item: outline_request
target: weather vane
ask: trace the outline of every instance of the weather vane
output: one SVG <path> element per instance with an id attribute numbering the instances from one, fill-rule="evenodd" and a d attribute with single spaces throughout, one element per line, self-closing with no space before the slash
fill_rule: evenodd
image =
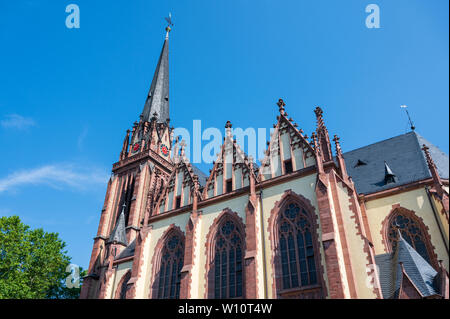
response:
<path id="1" fill-rule="evenodd" d="M 166 22 L 167 20 L 168 26 L 166 28 L 167 33 L 169 33 L 171 31 L 171 27 L 173 26 L 171 15 L 171 13 L 169 13 L 168 17 L 165 17 Z"/>
<path id="2" fill-rule="evenodd" d="M 415 130 L 415 127 L 412 121 L 408 111 L 407 109 L 407 105 L 401 105 L 400 107 L 405 109 L 407 115 L 409 120 L 410 126 L 413 131 Z"/>

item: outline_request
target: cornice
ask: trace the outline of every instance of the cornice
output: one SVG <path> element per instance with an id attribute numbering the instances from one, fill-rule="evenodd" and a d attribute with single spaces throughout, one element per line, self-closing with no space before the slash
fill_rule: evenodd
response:
<path id="1" fill-rule="evenodd" d="M 113 164 L 112 172 L 118 173 L 124 169 L 148 159 L 152 159 L 156 163 L 163 168 L 164 168 L 169 174 L 174 167 L 174 165 L 168 161 L 151 149 L 150 149 L 127 158 Z"/>

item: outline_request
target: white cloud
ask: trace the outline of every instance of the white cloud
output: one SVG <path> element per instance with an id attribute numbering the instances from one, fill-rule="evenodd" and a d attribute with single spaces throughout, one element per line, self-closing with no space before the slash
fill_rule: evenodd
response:
<path id="1" fill-rule="evenodd" d="M 109 176 L 105 170 L 101 170 L 97 168 L 92 168 L 82 167 L 72 164 L 57 164 L 53 165 L 49 165 L 27 170 L 20 170 L 0 179 L 0 193 L 23 186 L 30 185 L 46 185 L 57 189 L 68 188 L 66 187 L 79 190 L 84 190 L 95 185 L 103 185 L 108 181 Z"/>
<path id="2" fill-rule="evenodd" d="M 22 130 L 36 125 L 35 121 L 31 118 L 27 118 L 17 114 L 10 114 L 5 116 L 5 119 L 1 120 L 0 124 L 2 127 L 7 129 L 10 128 Z"/>
<path id="3" fill-rule="evenodd" d="M 78 137 L 77 142 L 78 149 L 81 150 L 83 149 L 84 141 L 88 134 L 88 128 L 86 127 L 84 127 L 82 131 Z"/>

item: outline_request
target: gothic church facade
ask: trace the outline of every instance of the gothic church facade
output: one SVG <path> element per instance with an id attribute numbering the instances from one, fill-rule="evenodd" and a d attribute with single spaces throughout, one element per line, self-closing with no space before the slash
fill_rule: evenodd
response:
<path id="1" fill-rule="evenodd" d="M 232 135 L 232 124 L 227 122 L 223 147 L 209 175 L 204 174 L 185 157 L 183 145 L 174 141 L 169 116 L 169 80 L 168 49 L 170 28 L 168 27 L 162 50 L 142 114 L 131 130 L 127 131 L 118 162 L 113 165 L 87 274 L 82 285 L 81 298 L 391 298 L 448 298 L 449 240 L 449 157 L 414 131 L 343 154 L 337 135 L 330 139 L 321 107 L 314 110 L 317 123 L 316 129 L 309 139 L 288 115 L 283 100 L 278 101 L 278 115 L 265 157 L 258 166 L 241 149 Z"/>

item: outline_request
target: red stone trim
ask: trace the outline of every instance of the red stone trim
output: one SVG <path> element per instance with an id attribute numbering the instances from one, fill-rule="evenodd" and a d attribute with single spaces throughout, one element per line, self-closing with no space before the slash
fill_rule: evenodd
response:
<path id="1" fill-rule="evenodd" d="M 364 196 L 366 202 L 367 201 L 368 201 L 395 195 L 401 193 L 428 186 L 432 185 L 433 181 L 431 178 L 430 179 L 420 180 L 422 181 L 417 181 L 407 184 L 399 186 L 389 189 L 381 191 L 374 193 L 359 195 L 360 197 Z"/>
<path id="2" fill-rule="evenodd" d="M 131 279 L 131 269 L 130 269 L 122 276 L 116 288 L 116 290 L 115 294 L 114 299 L 120 299 L 120 297 L 121 289 L 125 279 L 128 277 L 126 276 L 130 276 L 130 278 L 128 278 L 128 280 Z"/>
<path id="3" fill-rule="evenodd" d="M 302 169 L 286 175 L 275 177 L 269 180 L 263 181 L 255 185 L 255 190 L 257 191 L 266 188 L 285 183 L 303 177 L 316 173 L 316 166 L 309 166 L 309 167 Z M 217 196 L 204 199 L 198 202 L 198 208 L 206 207 L 207 206 L 231 199 L 231 198 L 241 196 L 245 194 L 250 194 L 250 186 L 246 186 L 242 188 L 229 193 L 222 194 Z M 188 205 L 175 210 L 169 210 L 160 214 L 154 215 L 149 218 L 148 222 L 152 223 L 156 221 L 169 218 L 192 210 L 192 205 Z"/>
<path id="4" fill-rule="evenodd" d="M 432 244 L 431 237 L 428 226 L 424 222 L 422 217 L 418 216 L 415 212 L 404 207 L 400 206 L 400 204 L 394 204 L 389 214 L 385 218 L 382 223 L 382 228 L 380 232 L 381 233 L 382 241 L 386 253 L 392 253 L 392 246 L 389 241 L 388 238 L 389 225 L 390 225 L 395 217 L 400 213 L 408 216 L 415 221 L 420 228 L 425 238 L 425 244 L 430 257 L 431 264 L 435 269 L 439 269 L 437 256 L 434 245 Z"/>
<path id="5" fill-rule="evenodd" d="M 319 238 L 318 232 L 319 228 L 318 223 L 318 217 L 313 206 L 310 201 L 310 200 L 301 195 L 296 193 L 289 189 L 285 191 L 280 200 L 276 202 L 270 213 L 269 220 L 268 231 L 272 250 L 271 262 L 272 268 L 272 298 L 279 298 L 279 294 L 283 293 L 281 279 L 281 266 L 279 260 L 279 251 L 277 245 L 279 237 L 278 230 L 278 218 L 279 214 L 287 204 L 294 202 L 298 204 L 305 209 L 310 216 L 312 226 L 316 231 L 312 232 L 315 255 L 315 259 L 317 270 L 317 276 L 319 284 L 322 288 L 319 294 L 321 298 L 325 297 L 327 293 L 323 276 L 324 272 L 324 268 L 321 261 L 321 255 L 318 238 Z M 317 296 L 317 291 L 314 291 L 314 295 Z M 302 288 L 297 290 L 301 292 Z"/>
<path id="6" fill-rule="evenodd" d="M 195 256 L 195 246 L 198 241 L 196 234 L 197 225 L 201 217 L 200 212 L 195 216 L 191 215 L 187 224 L 186 229 L 185 247 L 184 258 L 184 265 L 181 271 L 180 295 L 180 299 L 191 299 L 192 270 L 194 264 Z"/>
<path id="7" fill-rule="evenodd" d="M 157 299 L 158 286 L 159 278 L 159 270 L 161 262 L 161 258 L 162 250 L 166 241 L 171 235 L 175 233 L 180 235 L 185 245 L 185 236 L 181 229 L 177 226 L 175 224 L 171 224 L 164 232 L 158 241 L 153 251 L 154 251 L 151 263 L 153 265 L 152 268 L 151 287 L 150 285 L 149 299 Z"/>
<path id="8" fill-rule="evenodd" d="M 162 168 L 167 172 L 170 172 L 173 168 L 173 164 L 152 150 L 150 149 L 148 150 L 129 157 L 121 161 L 114 163 L 112 171 L 116 173 L 121 173 L 131 167 L 133 169 L 143 162 L 147 160 L 151 160 L 157 165 Z"/>
<path id="9" fill-rule="evenodd" d="M 420 291 L 414 283 L 410 278 L 404 269 L 403 265 L 401 265 L 402 271 L 401 275 L 402 275 L 401 285 L 400 286 L 398 295 L 398 299 L 419 299 L 423 298 L 423 296 Z"/>
<path id="10" fill-rule="evenodd" d="M 134 260 L 132 268 L 132 276 L 128 282 L 127 293 L 127 299 L 134 299 L 136 296 L 136 283 L 141 277 L 143 269 L 143 265 L 144 261 L 143 255 L 146 241 L 149 239 L 149 234 L 152 229 L 151 225 L 146 227 L 142 228 L 138 234 L 136 238 L 136 244 L 135 251 Z"/>
<path id="11" fill-rule="evenodd" d="M 131 256 L 127 257 L 119 259 L 114 260 L 113 262 L 114 266 L 115 264 L 119 264 L 124 263 L 130 261 L 134 259 L 134 256 Z"/>
<path id="12" fill-rule="evenodd" d="M 329 173 L 330 179 L 330 183 L 332 194 L 332 198 L 334 205 L 335 213 L 337 224 L 337 229 L 339 232 L 344 262 L 344 267 L 346 271 L 348 286 L 349 288 L 350 298 L 354 299 L 358 298 L 356 287 L 356 281 L 351 261 L 351 252 L 348 246 L 347 240 L 348 241 L 345 228 L 340 205 L 340 202 L 337 191 L 337 183 L 336 176 L 339 176 L 333 171 Z M 348 207 L 354 212 L 352 209 L 357 209 L 351 205 Z M 348 195 L 351 196 L 351 189 L 348 189 L 349 192 Z M 361 235 L 361 231 L 359 227 L 358 234 Z M 352 217 L 355 218 L 355 216 Z"/>
<path id="13" fill-rule="evenodd" d="M 333 213 L 331 209 L 331 199 L 329 198 L 327 186 L 327 175 L 323 174 L 319 174 L 315 190 L 317 199 L 320 221 L 320 225 L 322 229 L 322 241 L 328 281 L 328 291 L 330 298 L 336 299 L 340 299 L 345 297 L 339 262 L 339 258 L 336 245 L 334 224 L 332 216 Z M 330 233 L 334 235 L 328 240 L 325 239 L 326 235 Z"/>
<path id="14" fill-rule="evenodd" d="M 363 250 L 366 255 L 366 270 L 367 268 L 371 269 L 367 275 L 373 279 L 371 283 L 373 286 L 372 292 L 376 295 L 377 299 L 383 299 L 380 289 L 378 273 L 376 270 L 376 267 L 370 267 L 370 265 L 376 266 L 376 263 L 374 257 L 374 252 L 370 245 L 371 245 L 371 237 L 369 229 L 367 223 L 367 219 L 364 224 L 364 216 L 363 218 L 361 207 L 358 207 L 359 204 L 357 198 L 356 192 L 353 186 L 351 189 L 346 183 L 347 189 L 347 193 L 349 197 L 349 208 L 353 215 L 349 218 L 354 219 L 357 231 L 356 235 L 360 237 L 364 244 Z M 369 231 L 369 234 L 366 233 Z"/>
<path id="15" fill-rule="evenodd" d="M 131 204 L 129 210 L 128 222 L 127 237 L 128 242 L 131 242 L 135 236 L 136 230 L 129 226 L 133 226 L 138 229 L 139 225 L 139 218 L 138 214 L 140 213 L 140 207 L 136 207 L 137 198 L 139 193 L 140 185 L 144 180 L 145 177 L 142 171 L 137 170 L 134 174 L 134 180 L 131 181 L 128 187 L 132 187 L 131 186 L 134 181 L 134 187 L 133 192 L 131 196 L 132 199 L 134 198 L 135 200 L 131 200 Z M 134 232 L 133 237 L 131 229 Z"/>
<path id="16" fill-rule="evenodd" d="M 242 235 L 243 239 L 243 251 L 246 251 L 245 232 L 246 227 L 243 222 L 242 218 L 235 212 L 228 208 L 225 208 L 220 215 L 216 217 L 210 227 L 207 236 L 205 246 L 206 257 L 205 274 L 205 282 L 204 286 L 205 288 L 204 299 L 214 299 L 214 271 L 212 262 L 215 251 L 215 238 L 218 231 L 221 223 L 223 219 L 228 218 L 232 219 Z M 246 298 L 245 293 L 246 281 L 245 272 L 244 270 L 242 279 L 243 283 L 243 294 L 242 298 Z"/>
<path id="17" fill-rule="evenodd" d="M 105 271 L 105 272 L 101 278 L 103 278 L 98 298 L 101 299 L 106 299 L 106 293 L 108 288 L 112 283 L 111 284 L 111 279 L 114 273 L 114 270 L 109 268 Z"/>
<path id="18" fill-rule="evenodd" d="M 245 237 L 245 247 L 246 247 L 244 260 L 245 274 L 245 294 L 246 298 L 251 299 L 258 299 L 258 275 L 257 262 L 256 260 L 258 244 L 257 238 L 258 230 L 255 213 L 257 210 L 259 200 L 253 200 L 255 201 L 249 200 L 245 210 L 246 212 Z"/>

